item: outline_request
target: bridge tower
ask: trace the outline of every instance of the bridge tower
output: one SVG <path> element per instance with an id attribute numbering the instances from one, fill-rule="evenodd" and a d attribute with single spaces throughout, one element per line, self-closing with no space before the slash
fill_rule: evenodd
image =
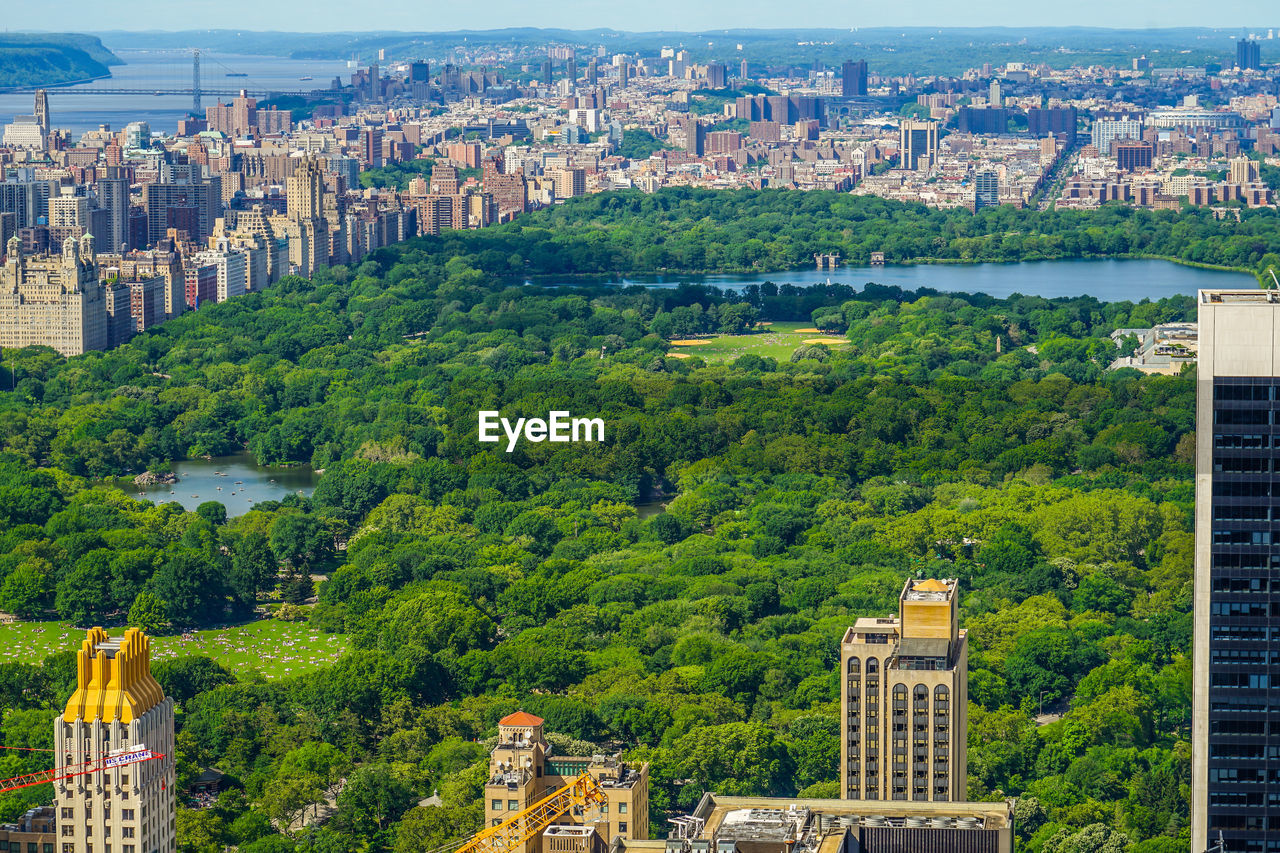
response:
<path id="1" fill-rule="evenodd" d="M 193 48 L 192 53 L 193 64 L 192 69 L 192 94 L 193 98 L 192 109 L 194 117 L 198 118 L 203 115 L 201 103 L 200 52 L 199 48 Z"/>

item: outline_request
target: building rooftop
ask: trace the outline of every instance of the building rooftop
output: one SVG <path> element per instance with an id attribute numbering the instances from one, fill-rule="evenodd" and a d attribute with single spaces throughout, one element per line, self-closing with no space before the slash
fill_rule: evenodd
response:
<path id="1" fill-rule="evenodd" d="M 1203 304 L 1246 303 L 1280 303 L 1280 291 L 1256 289 L 1201 289 L 1199 293 L 1199 301 Z"/>
<path id="2" fill-rule="evenodd" d="M 675 819 L 676 831 L 666 843 L 666 853 L 711 853 L 724 841 L 733 841 L 738 850 L 785 851 L 792 853 L 833 853 L 846 848 L 847 833 L 891 829 L 910 831 L 956 830 L 997 831 L 1005 834 L 1012 845 L 1013 801 L 989 802 L 937 802 L 731 797 L 707 792 L 691 815 Z M 641 848 L 628 842 L 623 849 Z"/>
<path id="3" fill-rule="evenodd" d="M 956 583 L 954 579 L 939 580 L 935 579 L 928 579 L 910 584 L 904 593 L 904 599 L 908 601 L 948 601 L 955 590 Z"/>
<path id="4" fill-rule="evenodd" d="M 526 726 L 533 727 L 543 725 L 545 721 L 541 718 L 521 710 L 508 715 L 499 721 L 499 725 L 506 726 Z"/>

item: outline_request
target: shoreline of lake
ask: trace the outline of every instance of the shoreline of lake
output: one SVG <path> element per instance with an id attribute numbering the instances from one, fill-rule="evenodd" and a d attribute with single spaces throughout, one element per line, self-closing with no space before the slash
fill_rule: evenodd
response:
<path id="1" fill-rule="evenodd" d="M 944 259 L 878 266 L 849 266 L 827 271 L 809 267 L 784 271 L 697 273 L 666 271 L 620 276 L 616 274 L 584 274 L 513 276 L 511 282 L 543 287 L 632 286 L 671 289 L 684 285 L 703 285 L 735 293 L 767 281 L 779 285 L 812 286 L 838 282 L 859 290 L 867 283 L 901 287 L 906 292 L 929 289 L 942 293 L 984 294 L 999 300 L 1013 295 L 1070 298 L 1090 296 L 1104 302 L 1138 302 L 1180 296 L 1192 296 L 1201 288 L 1257 289 L 1260 285 L 1254 272 L 1164 258 L 1108 256 L 1054 260 L 987 262 Z"/>
<path id="2" fill-rule="evenodd" d="M 171 463 L 171 472 L 178 478 L 176 483 L 160 483 L 144 486 L 136 485 L 131 478 L 118 478 L 109 482 L 134 498 L 158 503 L 176 502 L 192 512 L 203 502 L 216 501 L 225 505 L 229 517 L 241 515 L 253 510 L 255 504 L 282 500 L 292 494 L 308 498 L 314 491 L 322 474 L 307 465 L 271 466 L 260 465 L 248 450 L 229 455 L 181 460 Z"/>
<path id="3" fill-rule="evenodd" d="M 968 267 L 991 266 L 1014 266 L 1024 264 L 1087 262 L 1106 261 L 1161 261 L 1188 268 L 1246 275 L 1260 282 L 1259 275 L 1249 268 L 1205 263 L 1161 255 L 1146 254 L 1090 255 L 1066 257 L 999 260 L 979 260 L 948 258 L 916 258 L 876 265 L 861 264 L 820 271 L 829 274 L 851 271 L 940 266 Z M 551 280 L 581 280 L 586 283 L 606 283 L 617 284 L 636 283 L 639 279 L 678 276 L 697 278 L 725 276 L 781 276 L 817 271 L 814 267 L 806 265 L 791 268 L 766 270 L 739 268 L 711 270 L 694 270 L 665 268 L 655 271 L 640 271 L 597 273 L 544 273 L 513 276 L 529 284 L 538 284 Z"/>

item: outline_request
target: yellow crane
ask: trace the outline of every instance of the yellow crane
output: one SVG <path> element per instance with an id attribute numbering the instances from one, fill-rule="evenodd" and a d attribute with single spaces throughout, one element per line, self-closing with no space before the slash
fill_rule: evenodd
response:
<path id="1" fill-rule="evenodd" d="M 451 853 L 514 853 L 548 827 L 558 816 L 576 808 L 585 808 L 606 803 L 606 797 L 598 782 L 590 773 L 584 772 L 563 787 L 555 791 L 499 824 L 485 829 L 470 838 Z"/>

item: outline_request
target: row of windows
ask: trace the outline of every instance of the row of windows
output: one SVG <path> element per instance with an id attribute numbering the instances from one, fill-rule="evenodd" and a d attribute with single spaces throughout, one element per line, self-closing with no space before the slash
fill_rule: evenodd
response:
<path id="1" fill-rule="evenodd" d="M 1212 784 L 1216 782 L 1227 783 L 1262 783 L 1269 782 L 1274 785 L 1280 783 L 1280 770 L 1265 771 L 1255 768 L 1246 768 L 1229 767 L 1225 768 L 1209 768 L 1209 780 Z"/>
<path id="2" fill-rule="evenodd" d="M 1221 545 L 1268 546 L 1273 544 L 1273 535 L 1272 531 L 1240 530 L 1213 530 L 1212 535 L 1212 545 Z"/>
<path id="3" fill-rule="evenodd" d="M 1275 496 L 1280 497 L 1280 485 L 1276 488 L 1273 495 L 1273 485 L 1271 481 L 1238 481 L 1219 479 L 1214 479 L 1212 492 L 1215 497 L 1238 498 L 1267 498 Z"/>
<path id="4" fill-rule="evenodd" d="M 1280 650 L 1274 651 L 1247 649 L 1214 649 L 1211 654 L 1212 664 L 1253 664 L 1264 665 L 1274 663 L 1280 664 Z"/>
<path id="5" fill-rule="evenodd" d="M 1227 602 L 1211 602 L 1211 615 L 1239 616 L 1264 618 L 1269 615 L 1280 616 L 1280 603 L 1268 605 L 1264 603 L 1229 601 Z"/>
<path id="6" fill-rule="evenodd" d="M 1272 792 L 1266 793 L 1258 791 L 1245 792 L 1241 791 L 1217 791 L 1209 793 L 1209 806 L 1225 806 L 1258 807 L 1264 806 L 1280 808 L 1280 792 Z"/>
<path id="7" fill-rule="evenodd" d="M 1242 701 L 1241 697 L 1226 696 L 1223 701 L 1213 701 L 1209 710 L 1213 713 L 1235 714 L 1246 713 L 1270 713 L 1274 710 L 1270 705 L 1264 702 L 1250 701 Z"/>
<path id="8" fill-rule="evenodd" d="M 1247 426 L 1266 426 L 1272 423 L 1272 412 L 1266 409 L 1252 408 L 1244 408 L 1240 409 L 1214 409 L 1214 422 L 1218 425 Z"/>
<path id="9" fill-rule="evenodd" d="M 1245 505 L 1228 505 L 1218 504 L 1213 507 L 1213 521 L 1280 521 L 1280 507 L 1250 503 Z"/>
<path id="10" fill-rule="evenodd" d="M 1210 815 L 1209 824 L 1211 830 L 1238 830 L 1259 831 L 1267 829 L 1269 822 L 1272 828 L 1280 829 L 1280 818 L 1270 819 L 1265 815 L 1247 815 L 1226 813 Z M 1226 849 L 1234 851 L 1242 848 L 1233 845 Z"/>
<path id="11" fill-rule="evenodd" d="M 1243 379 L 1228 380 L 1224 378 L 1215 380 L 1213 392 L 1214 401 L 1229 401 L 1233 400 L 1259 402 L 1280 399 L 1280 395 L 1271 379 L 1259 378 L 1253 381 Z"/>
<path id="12" fill-rule="evenodd" d="M 1231 553 L 1227 554 L 1215 553 L 1212 557 L 1212 568 L 1220 569 L 1280 570 L 1280 555 L 1272 555 L 1256 553 Z"/>
<path id="13" fill-rule="evenodd" d="M 1212 625 L 1211 630 L 1211 639 L 1217 641 L 1265 641 L 1269 639 L 1280 640 L 1280 627 L 1272 629 L 1258 625 Z"/>
<path id="14" fill-rule="evenodd" d="M 1229 688 L 1266 689 L 1270 687 L 1270 676 L 1266 674 L 1238 673 L 1227 672 L 1229 673 L 1213 673 L 1211 677 L 1211 686 Z"/>
<path id="15" fill-rule="evenodd" d="M 1280 435 L 1274 436 L 1258 433 L 1250 434 L 1214 434 L 1214 449 L 1226 450 L 1241 449 L 1256 450 L 1261 449 L 1280 448 Z"/>
<path id="16" fill-rule="evenodd" d="M 1273 578 L 1265 577 L 1217 577 L 1212 580 L 1212 588 L 1214 592 L 1256 593 L 1280 592 L 1280 577 Z"/>
<path id="17" fill-rule="evenodd" d="M 1244 744 L 1216 743 L 1210 746 L 1210 758 L 1217 759 L 1275 759 L 1280 758 L 1280 746 L 1275 745 L 1269 746 L 1259 743 Z"/>
<path id="18" fill-rule="evenodd" d="M 1252 456 L 1215 456 L 1213 467 L 1214 473 L 1239 474 L 1270 474 L 1274 472 L 1272 459 L 1268 457 Z"/>
<path id="19" fill-rule="evenodd" d="M 1228 720 L 1211 720 L 1210 725 L 1210 734 L 1215 735 L 1266 735 L 1268 730 L 1268 720 L 1248 720 L 1230 719 Z M 1280 733 L 1280 721 L 1275 726 L 1276 733 Z M 1280 797 L 1279 792 L 1276 797 Z"/>

